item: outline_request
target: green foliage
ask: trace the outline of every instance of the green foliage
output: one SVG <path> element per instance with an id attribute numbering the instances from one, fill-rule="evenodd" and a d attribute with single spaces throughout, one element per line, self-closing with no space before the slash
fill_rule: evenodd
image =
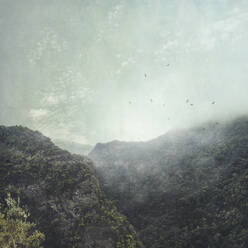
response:
<path id="1" fill-rule="evenodd" d="M 120 210 L 133 224 L 145 246 L 151 248 L 162 248 L 166 247 L 177 248 L 244 248 L 248 247 L 248 131 L 248 118 L 244 117 L 228 123 L 218 124 L 211 124 L 177 133 L 163 136 L 146 143 L 113 142 L 96 146 L 95 151 L 89 155 L 101 164 L 98 169 L 100 180 L 108 198 L 116 201 Z M 118 241 L 116 246 L 121 248 L 126 244 L 123 238 Z"/>
<path id="2" fill-rule="evenodd" d="M 129 243 L 138 243 L 136 233 L 125 217 L 119 213 L 113 203 L 109 202 L 101 191 L 92 161 L 85 157 L 76 155 L 72 155 L 68 152 L 60 149 L 56 146 L 47 138 L 38 133 L 22 127 L 6 127 L 0 126 L 0 200 L 3 200 L 7 192 L 11 192 L 12 195 L 19 196 L 28 208 L 31 214 L 30 218 L 33 222 L 37 222 L 39 230 L 45 234 L 46 238 L 44 242 L 44 247 L 49 248 L 61 248 L 86 246 L 85 242 L 89 242 L 88 239 L 95 243 L 101 244 L 103 240 L 110 240 L 115 243 L 124 238 L 125 248 L 130 247 Z M 132 235 L 133 238 L 127 241 L 127 235 Z M 94 235 L 93 239 L 90 235 Z"/>
<path id="3" fill-rule="evenodd" d="M 28 222 L 27 220 L 29 216 L 29 212 L 27 210 L 20 207 L 20 200 L 15 201 L 9 193 L 6 199 L 5 198 L 6 204 L 6 208 L 0 212 L 0 246 L 3 248 L 17 248 L 21 247 L 32 248 L 39 248 L 41 244 L 45 239 L 45 235 L 37 230 L 34 230 L 35 224 Z"/>

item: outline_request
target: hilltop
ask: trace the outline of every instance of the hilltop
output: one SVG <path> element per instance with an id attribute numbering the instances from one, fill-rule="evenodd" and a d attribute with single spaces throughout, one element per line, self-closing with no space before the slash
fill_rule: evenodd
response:
<path id="1" fill-rule="evenodd" d="M 169 247 L 188 247 L 192 248 L 227 247 L 248 247 L 248 241 L 248 145 L 248 117 L 243 117 L 224 123 L 212 122 L 186 130 L 175 130 L 148 142 L 124 142 L 116 141 L 104 144 L 97 144 L 89 155 L 95 162 L 101 185 L 107 196 L 115 201 L 120 211 L 127 216 L 129 220 L 135 227 L 141 239 L 146 247 L 160 248 Z"/>
<path id="2" fill-rule="evenodd" d="M 77 155 L 72 155 L 68 152 L 59 148 L 52 143 L 50 139 L 38 132 L 19 126 L 8 127 L 0 126 L 0 197 L 2 204 L 7 193 L 11 193 L 14 198 L 20 197 L 22 207 L 26 204 L 31 214 L 31 221 L 37 224 L 37 228 L 45 234 L 46 238 L 44 247 L 61 248 L 66 248 L 71 247 L 80 248 L 130 248 L 141 247 L 142 245 L 137 239 L 135 231 L 133 227 L 127 220 L 125 216 L 119 213 L 114 205 L 111 201 L 107 200 L 100 187 L 96 175 L 93 162 L 86 157 Z"/>

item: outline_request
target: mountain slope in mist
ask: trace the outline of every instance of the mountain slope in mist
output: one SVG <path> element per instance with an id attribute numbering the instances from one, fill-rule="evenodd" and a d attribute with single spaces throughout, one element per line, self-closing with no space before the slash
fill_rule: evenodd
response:
<path id="1" fill-rule="evenodd" d="M 126 217 L 117 212 L 116 208 L 111 201 L 107 200 L 101 190 L 97 179 L 92 161 L 85 157 L 76 155 L 72 155 L 68 152 L 59 148 L 52 143 L 49 138 L 45 137 L 38 132 L 34 132 L 27 128 L 17 126 L 13 127 L 8 127 L 0 126 L 0 201 L 2 202 L 8 192 L 14 197 L 20 197 L 22 205 L 27 205 L 30 211 L 32 220 L 46 236 L 44 247 L 49 248 L 63 247 L 114 248 L 131 248 L 140 247 L 137 241 L 135 230 L 128 222 Z"/>
<path id="2" fill-rule="evenodd" d="M 54 143 L 61 148 L 66 150 L 73 154 L 86 155 L 92 150 L 92 146 L 87 144 L 83 144 L 71 141 L 59 139 L 53 139 Z"/>
<path id="3" fill-rule="evenodd" d="M 161 248 L 168 247 L 233 247 L 247 247 L 248 241 L 248 118 L 244 117 L 228 122 L 222 123 L 214 122 L 192 129 L 171 132 L 148 142 L 123 142 L 115 141 L 105 144 L 98 144 L 89 155 L 96 163 L 101 184 L 108 197 L 116 201 L 120 211 L 128 216 L 129 220 L 136 228 L 141 239 L 147 247 Z"/>

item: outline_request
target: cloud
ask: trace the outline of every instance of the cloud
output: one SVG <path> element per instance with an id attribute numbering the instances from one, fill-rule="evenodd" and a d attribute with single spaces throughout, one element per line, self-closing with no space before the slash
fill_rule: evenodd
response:
<path id="1" fill-rule="evenodd" d="M 137 1 L 126 0 L 102 1 L 97 0 L 87 1 L 77 0 L 73 1 L 61 0 L 60 4 L 55 1 L 46 0 L 34 3 L 28 2 L 14 2 L 4 0 L 1 10 L 1 29 L 0 52 L 5 59 L 0 64 L 1 81 L 0 88 L 0 106 L 12 106 L 12 111 L 1 111 L 1 123 L 23 124 L 55 136 L 54 128 L 59 129 L 57 136 L 66 136 L 75 139 L 83 139 L 90 143 L 103 142 L 115 139 L 130 140 L 153 138 L 174 128 L 191 126 L 212 119 L 220 119 L 247 112 L 248 106 L 247 94 L 248 88 L 247 80 L 248 48 L 248 2 L 241 0 L 234 1 L 230 0 L 213 0 Z M 188 97 L 192 106 L 184 103 Z M 215 106 L 210 103 L 216 101 Z"/>
<path id="2" fill-rule="evenodd" d="M 29 113 L 31 117 L 34 121 L 37 121 L 41 119 L 48 114 L 48 111 L 45 109 L 31 109 L 29 112 Z"/>

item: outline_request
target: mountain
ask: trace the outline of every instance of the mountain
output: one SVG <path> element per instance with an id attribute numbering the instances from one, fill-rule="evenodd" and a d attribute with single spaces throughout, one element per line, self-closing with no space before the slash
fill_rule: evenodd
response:
<path id="1" fill-rule="evenodd" d="M 139 236 L 146 247 L 155 248 L 175 247 L 180 248 L 221 248 L 248 247 L 248 117 L 241 117 L 231 121 L 222 123 L 214 122 L 186 130 L 175 130 L 148 142 L 125 142 L 115 141 L 104 144 L 97 144 L 88 156 L 95 162 L 101 185 L 108 198 L 114 200 L 121 212 L 126 215 L 137 231 Z"/>
<path id="2" fill-rule="evenodd" d="M 91 151 L 93 147 L 92 146 L 87 144 L 83 144 L 71 141 L 60 139 L 54 139 L 53 142 L 58 146 L 61 148 L 66 150 L 73 154 L 86 155 Z"/>
<path id="3" fill-rule="evenodd" d="M 44 233 L 46 237 L 44 247 L 49 248 L 66 248 L 70 247 L 79 248 L 129 248 L 142 247 L 142 245 L 137 239 L 135 231 L 132 225 L 128 222 L 126 217 L 118 212 L 112 201 L 107 200 L 99 186 L 99 184 L 92 161 L 86 157 L 76 155 L 72 155 L 68 152 L 59 148 L 52 143 L 49 138 L 43 136 L 42 134 L 20 126 L 16 126 L 10 127 L 0 126 L 0 200 L 4 205 L 4 199 L 9 192 L 15 198 L 19 197 L 21 202 L 22 206 L 26 205 L 30 212 L 31 221 L 37 224 L 37 229 Z"/>

